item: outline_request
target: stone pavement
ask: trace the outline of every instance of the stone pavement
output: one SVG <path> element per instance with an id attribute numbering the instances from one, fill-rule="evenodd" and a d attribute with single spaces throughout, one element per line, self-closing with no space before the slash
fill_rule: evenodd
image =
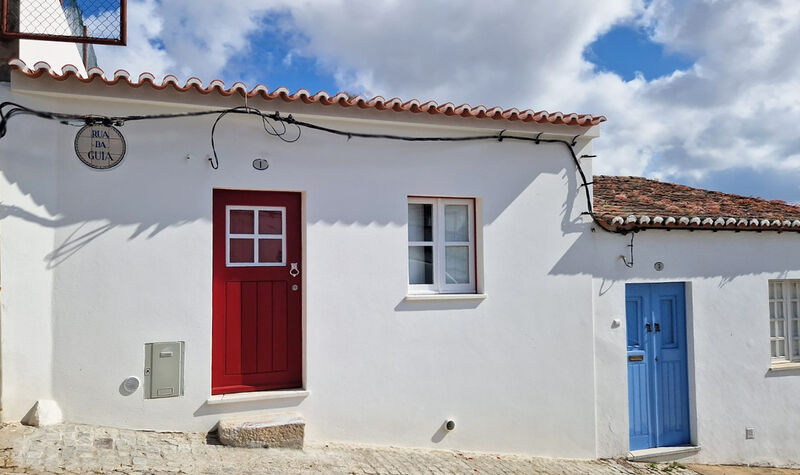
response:
<path id="1" fill-rule="evenodd" d="M 310 446 L 303 450 L 234 448 L 222 446 L 205 434 L 165 433 L 125 430 L 83 425 L 67 424 L 37 428 L 7 423 L 0 428 L 0 473 L 198 473 L 219 474 L 266 473 L 295 474 L 325 473 L 340 474 L 503 474 L 631 474 L 693 474 L 697 472 L 676 465 L 633 463 L 621 460 L 580 461 L 436 450 L 390 448 L 335 444 Z"/>

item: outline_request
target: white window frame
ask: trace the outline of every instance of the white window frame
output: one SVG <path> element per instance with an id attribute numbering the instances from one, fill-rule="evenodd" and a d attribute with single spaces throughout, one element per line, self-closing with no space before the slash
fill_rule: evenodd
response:
<path id="1" fill-rule="evenodd" d="M 275 267 L 286 266 L 286 207 L 280 207 L 249 206 L 233 205 L 228 205 L 225 212 L 226 224 L 226 267 Z M 254 243 L 254 258 L 255 262 L 250 263 L 236 262 L 230 262 L 230 239 L 253 239 Z M 254 226 L 252 234 L 232 234 L 230 231 L 230 211 L 253 211 L 254 215 Z M 258 262 L 259 258 L 259 239 L 278 239 L 281 238 L 282 252 L 282 262 Z M 279 211 L 281 214 L 281 234 L 260 234 L 258 218 L 259 211 Z"/>
<path id="2" fill-rule="evenodd" d="M 796 336 L 792 334 L 792 324 L 795 320 L 800 328 L 800 279 L 784 279 L 780 280 L 769 280 L 768 286 L 781 286 L 781 299 L 769 297 L 774 293 L 768 288 L 769 313 L 770 331 L 770 351 L 771 361 L 776 362 L 800 362 L 800 354 L 794 355 L 795 351 L 800 352 L 800 334 Z M 785 356 L 777 355 L 773 354 L 773 342 L 784 341 Z M 783 329 L 783 337 L 776 337 L 772 336 L 772 329 L 773 325 L 782 325 Z M 774 308 L 779 305 L 782 307 L 782 319 L 775 318 Z M 796 287 L 795 294 L 796 298 L 792 298 L 792 286 Z M 792 312 L 793 304 L 796 310 Z"/>
<path id="3" fill-rule="evenodd" d="M 476 277 L 476 247 L 475 198 L 408 197 L 408 204 L 432 204 L 432 233 L 433 241 L 428 242 L 416 241 L 408 241 L 408 247 L 432 245 L 433 249 L 433 284 L 410 284 L 410 275 L 406 276 L 409 294 L 473 294 L 477 292 Z M 446 279 L 445 248 L 449 246 L 467 246 L 469 251 L 469 282 L 462 284 L 447 284 Z M 469 242 L 445 242 L 445 209 L 446 205 L 467 205 Z M 406 259 L 407 263 L 409 257 L 407 252 Z"/>

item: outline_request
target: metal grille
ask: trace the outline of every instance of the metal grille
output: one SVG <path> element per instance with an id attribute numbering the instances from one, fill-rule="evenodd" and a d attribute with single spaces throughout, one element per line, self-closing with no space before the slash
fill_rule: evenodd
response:
<path id="1" fill-rule="evenodd" d="M 3 10 L 3 36 L 9 38 L 20 38 L 79 43 L 110 44 L 121 45 L 126 44 L 126 0 L 2 0 Z"/>

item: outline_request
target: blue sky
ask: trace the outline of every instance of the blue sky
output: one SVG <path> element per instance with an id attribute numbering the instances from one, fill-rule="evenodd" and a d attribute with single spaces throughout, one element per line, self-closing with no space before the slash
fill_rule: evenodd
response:
<path id="1" fill-rule="evenodd" d="M 262 20 L 262 28 L 248 36 L 250 47 L 230 58 L 224 76 L 227 83 L 242 80 L 249 84 L 263 84 L 272 89 L 283 86 L 293 91 L 304 88 L 313 93 L 324 90 L 332 94 L 339 91 L 334 78 L 320 67 L 315 59 L 299 54 L 295 49 L 295 45 L 301 45 L 308 40 L 299 34 L 288 35 L 281 26 L 291 19 L 284 13 L 271 13 Z"/>
<path id="2" fill-rule="evenodd" d="M 629 81 L 635 78 L 637 73 L 641 74 L 647 79 L 653 79 L 671 74 L 677 70 L 685 70 L 692 66 L 694 60 L 687 55 L 666 52 L 664 45 L 654 42 L 643 28 L 638 28 L 634 25 L 620 25 L 614 27 L 587 47 L 584 55 L 587 60 L 596 65 L 597 69 L 618 74 L 624 81 Z"/>
<path id="3" fill-rule="evenodd" d="M 313 59 L 299 54 L 295 46 L 304 44 L 308 39 L 301 37 L 286 37 L 280 25 L 290 20 L 285 13 L 276 13 L 267 16 L 263 21 L 263 27 L 249 36 L 250 48 L 231 58 L 225 72 L 226 79 L 232 82 L 245 79 L 251 83 L 262 83 L 270 87 L 284 86 L 293 91 L 304 88 L 312 92 L 324 90 L 330 93 L 339 92 L 335 78 Z M 646 31 L 633 25 L 617 25 L 586 47 L 584 54 L 585 59 L 595 65 L 598 70 L 616 73 L 628 82 L 641 73 L 648 80 L 672 74 L 675 70 L 684 70 L 692 66 L 694 60 L 687 55 L 672 53 L 665 50 L 664 46 L 651 40 Z M 363 91 L 348 91 L 359 93 Z"/>
<path id="4" fill-rule="evenodd" d="M 337 92 L 540 110 L 602 114 L 608 118 L 594 144 L 596 173 L 644 176 L 747 195 L 800 202 L 800 141 L 795 129 L 800 120 L 800 5 L 797 0 L 621 0 L 553 2 L 546 0 L 460 0 L 458 9 L 448 0 L 408 0 L 404 2 L 368 0 L 129 0 L 129 42 L 127 47 L 97 47 L 98 61 L 105 70 L 123 68 L 135 73 L 174 74 L 183 79 L 193 76 L 207 82 L 219 77 L 229 84 L 237 81 L 298 90 Z"/>

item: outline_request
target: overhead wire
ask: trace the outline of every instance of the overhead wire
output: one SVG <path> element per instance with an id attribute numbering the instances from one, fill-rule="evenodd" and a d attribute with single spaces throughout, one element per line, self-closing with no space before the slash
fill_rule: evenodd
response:
<path id="1" fill-rule="evenodd" d="M 514 140 L 537 144 L 562 144 L 568 151 L 575 167 L 579 174 L 586 201 L 587 210 L 581 214 L 590 216 L 595 225 L 608 232 L 625 234 L 629 231 L 610 228 L 595 215 L 588 180 L 574 148 L 581 136 L 577 135 L 570 140 L 551 138 L 542 138 L 542 132 L 533 137 L 510 134 L 504 129 L 496 133 L 465 136 L 407 136 L 403 135 L 357 132 L 328 127 L 296 119 L 291 114 L 283 116 L 279 112 L 267 113 L 247 105 L 224 109 L 213 109 L 188 112 L 157 114 L 114 116 L 63 113 L 37 110 L 9 101 L 0 103 L 0 139 L 6 136 L 9 119 L 19 115 L 30 115 L 44 119 L 55 120 L 66 125 L 88 125 L 99 124 L 109 126 L 123 126 L 127 123 L 137 121 L 196 117 L 216 115 L 211 130 L 211 141 L 212 155 L 209 159 L 210 165 L 215 170 L 219 168 L 219 158 L 216 148 L 216 130 L 221 120 L 231 114 L 258 115 L 261 119 L 265 132 L 287 143 L 293 143 L 300 139 L 303 128 L 345 137 L 349 140 L 353 138 L 380 139 L 413 142 L 463 142 L 489 140 L 501 142 L 505 140 Z M 295 132 L 290 135 L 287 125 L 295 125 Z M 276 128 L 276 124 L 280 124 L 281 129 Z"/>

